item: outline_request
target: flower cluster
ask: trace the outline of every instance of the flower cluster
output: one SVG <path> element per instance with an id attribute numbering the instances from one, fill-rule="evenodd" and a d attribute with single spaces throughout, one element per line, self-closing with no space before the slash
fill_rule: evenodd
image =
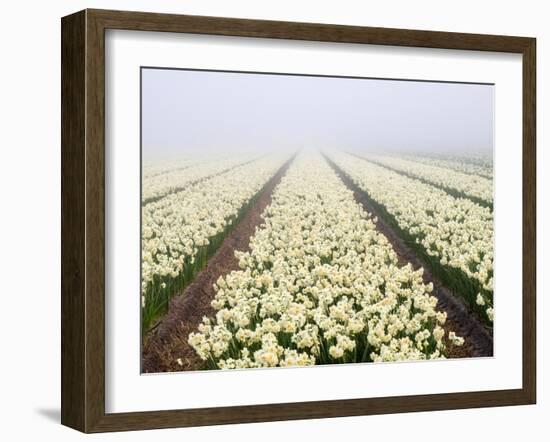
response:
<path id="1" fill-rule="evenodd" d="M 493 268 L 493 215 L 490 209 L 479 206 L 468 199 L 452 197 L 440 189 L 391 171 L 368 161 L 359 161 L 350 155 L 342 153 L 333 153 L 331 158 L 354 182 L 374 200 L 385 208 L 390 215 L 394 217 L 400 228 L 414 238 L 415 242 L 423 248 L 428 255 L 434 257 L 444 266 L 459 269 L 468 277 L 476 281 L 482 291 L 476 301 L 477 305 L 484 305 L 488 318 L 492 319 Z"/>
<path id="2" fill-rule="evenodd" d="M 150 170 L 148 175 L 144 175 L 142 186 L 142 201 L 146 202 L 149 200 L 159 198 L 179 190 L 198 181 L 227 171 L 254 159 L 253 155 L 240 155 L 222 158 L 214 158 L 190 161 L 170 170 L 165 173 L 152 173 Z"/>
<path id="3" fill-rule="evenodd" d="M 273 193 L 271 205 L 263 213 L 264 222 L 251 239 L 250 252 L 236 252 L 241 269 L 220 278 L 215 285 L 216 295 L 211 305 L 217 312 L 214 319 L 204 318 L 197 332 L 189 334 L 189 343 L 211 368 L 248 368 L 376 361 L 419 360 L 445 357 L 444 325 L 447 314 L 436 310 L 437 299 L 430 294 L 432 287 L 423 283 L 423 269 L 416 271 L 409 265 L 399 267 L 397 257 L 387 239 L 377 230 L 374 222 L 356 201 L 353 195 L 319 154 L 302 153 L 294 162 Z"/>
<path id="4" fill-rule="evenodd" d="M 471 175 L 441 167 L 408 160 L 394 156 L 376 155 L 368 155 L 366 158 L 381 165 L 388 167 L 396 171 L 405 173 L 410 176 L 422 179 L 435 185 L 455 190 L 463 194 L 489 203 L 493 203 L 493 184 L 492 180 L 481 176 Z"/>

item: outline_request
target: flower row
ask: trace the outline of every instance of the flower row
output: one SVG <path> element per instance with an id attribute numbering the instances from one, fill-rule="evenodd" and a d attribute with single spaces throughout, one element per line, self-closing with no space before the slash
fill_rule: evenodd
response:
<path id="1" fill-rule="evenodd" d="M 477 200 L 482 203 L 487 204 L 492 204 L 493 200 L 493 184 L 492 180 L 481 176 L 472 175 L 442 167 L 422 163 L 401 158 L 395 156 L 377 155 L 367 155 L 366 159 L 399 172 L 406 174 L 411 177 L 420 179 L 424 181 L 454 192 L 459 193 L 463 196 Z"/>
<path id="2" fill-rule="evenodd" d="M 385 237 L 376 230 L 375 223 L 356 201 L 352 194 L 318 153 L 301 153 L 274 191 L 271 204 L 263 214 L 264 222 L 251 239 L 250 252 L 236 252 L 241 269 L 220 278 L 215 286 L 216 295 L 211 304 L 217 312 L 214 319 L 204 318 L 197 332 L 189 335 L 189 343 L 210 368 L 246 368 L 378 361 L 413 360 L 443 358 L 446 351 L 443 326 L 447 315 L 434 309 L 438 300 L 430 294 L 431 286 L 423 284 L 422 269 L 416 271 L 409 265 L 400 267 L 395 253 Z M 450 337 L 455 345 L 461 345 L 463 340 L 452 333 Z"/>
<path id="3" fill-rule="evenodd" d="M 422 163 L 430 166 L 434 166 L 446 169 L 451 169 L 455 171 L 471 175 L 477 175 L 492 180 L 493 178 L 493 169 L 488 165 L 462 161 L 458 159 L 453 160 L 426 156 L 408 155 L 406 158 L 416 162 Z"/>
<path id="4" fill-rule="evenodd" d="M 142 185 L 142 202 L 146 203 L 157 200 L 169 194 L 183 189 L 188 186 L 206 178 L 228 171 L 233 168 L 251 161 L 258 158 L 258 155 L 252 155 L 240 155 L 222 158 L 213 158 L 209 160 L 196 161 L 190 164 L 185 162 L 191 167 L 182 166 L 161 174 L 153 174 L 152 176 L 144 177 Z"/>

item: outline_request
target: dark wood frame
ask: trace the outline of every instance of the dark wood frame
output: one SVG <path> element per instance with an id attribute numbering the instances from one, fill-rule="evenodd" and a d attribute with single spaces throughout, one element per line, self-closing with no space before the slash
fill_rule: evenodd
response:
<path id="1" fill-rule="evenodd" d="M 528 404 L 536 402 L 536 76 L 536 42 L 534 38 L 286 22 L 100 10 L 85 10 L 62 18 L 62 273 L 62 401 L 61 420 L 63 424 L 85 432 L 113 431 L 346 416 Z M 105 29 L 118 29 L 318 41 L 519 53 L 523 59 L 523 385 L 521 389 L 326 401 L 198 409 L 105 414 L 104 252 L 105 248 L 105 162 L 105 81 Z"/>

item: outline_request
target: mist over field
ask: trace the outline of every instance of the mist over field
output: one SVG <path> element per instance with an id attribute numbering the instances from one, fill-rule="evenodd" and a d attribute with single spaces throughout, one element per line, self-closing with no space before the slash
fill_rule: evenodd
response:
<path id="1" fill-rule="evenodd" d="M 390 153 L 428 153 L 465 156 L 491 156 L 493 145 L 493 112 L 494 86 L 490 85 L 300 76 L 172 70 L 145 68 L 142 72 L 142 146 L 144 162 L 197 153 L 245 153 L 309 147 Z"/>

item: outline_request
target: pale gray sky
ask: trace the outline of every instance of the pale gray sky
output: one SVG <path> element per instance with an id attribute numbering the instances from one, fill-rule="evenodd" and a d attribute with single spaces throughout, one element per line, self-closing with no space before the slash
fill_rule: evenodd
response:
<path id="1" fill-rule="evenodd" d="M 493 86 L 487 85 L 320 77 L 153 69 L 142 69 L 142 119 L 143 153 L 145 158 L 159 157 L 193 151 L 224 150 L 258 150 L 312 146 L 358 150 L 421 151 L 461 153 L 491 151 L 493 143 Z"/>

